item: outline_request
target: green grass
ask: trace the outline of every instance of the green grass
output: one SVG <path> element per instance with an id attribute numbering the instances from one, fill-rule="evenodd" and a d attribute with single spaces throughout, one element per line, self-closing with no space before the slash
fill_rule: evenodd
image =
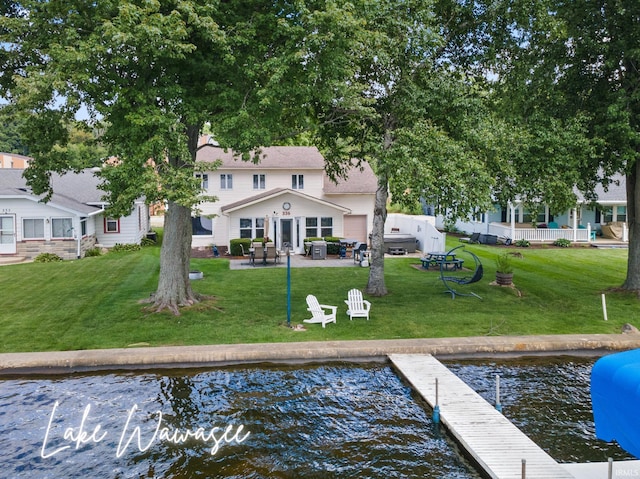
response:
<path id="1" fill-rule="evenodd" d="M 155 291 L 159 269 L 159 246 L 147 247 L 138 252 L 116 253 L 63 263 L 33 263 L 0 267 L 0 352 L 71 350 L 124 347 L 139 343 L 147 343 L 152 346 L 329 340 L 378 339 L 504 335 L 618 333 L 624 323 L 633 322 L 640 305 L 636 295 L 608 291 L 622 284 L 625 277 L 627 250 L 586 248 L 508 248 L 522 253 L 522 258 L 514 257 L 514 280 L 517 290 L 489 285 L 495 276 L 495 259 L 505 247 L 473 245 L 466 247 L 480 257 L 486 270 L 482 282 L 462 287 L 480 294 L 482 300 L 472 297 L 451 298 L 441 283 L 438 272 L 416 269 L 417 258 L 388 258 L 385 263 L 385 279 L 389 294 L 384 297 L 367 297 L 372 303 L 371 320 L 348 320 L 344 299 L 349 288 L 366 288 L 369 270 L 365 268 L 295 268 L 291 270 L 291 324 L 299 324 L 307 317 L 305 296 L 314 293 L 321 303 L 338 305 L 338 322 L 323 328 L 318 324 L 306 325 L 306 331 L 298 332 L 286 327 L 287 313 L 286 268 L 261 268 L 230 271 L 228 259 L 192 259 L 192 267 L 204 271 L 204 279 L 193 283 L 194 291 L 215 297 L 214 301 L 186 309 L 177 317 L 168 313 L 148 314 L 139 302 Z M 607 293 L 608 322 L 603 320 L 601 295 Z M 459 245 L 452 237 L 450 247 Z"/>

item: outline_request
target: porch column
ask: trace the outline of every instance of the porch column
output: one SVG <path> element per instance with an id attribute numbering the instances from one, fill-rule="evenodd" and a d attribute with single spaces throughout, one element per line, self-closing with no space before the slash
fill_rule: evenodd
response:
<path id="1" fill-rule="evenodd" d="M 510 236 L 513 242 L 516 240 L 515 235 L 515 210 L 514 206 L 512 202 L 509 202 L 508 204 L 510 212 L 510 227 L 511 231 Z"/>
<path id="2" fill-rule="evenodd" d="M 573 214 L 573 226 L 572 224 L 573 230 L 573 242 L 576 242 L 577 240 L 577 208 L 573 208 L 572 210 Z"/>

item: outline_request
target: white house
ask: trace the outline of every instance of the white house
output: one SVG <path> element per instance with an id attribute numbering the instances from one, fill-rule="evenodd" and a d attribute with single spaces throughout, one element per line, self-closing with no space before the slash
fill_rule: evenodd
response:
<path id="1" fill-rule="evenodd" d="M 43 204 L 41 195 L 34 195 L 26 184 L 22 169 L 4 169 L 0 170 L 0 255 L 33 258 L 43 252 L 55 253 L 64 259 L 82 258 L 86 250 L 98 245 L 109 247 L 119 244 L 139 243 L 149 230 L 149 218 L 148 209 L 142 199 L 136 202 L 129 217 L 111 218 L 104 215 L 105 202 L 102 198 L 104 192 L 99 189 L 99 179 L 92 170 L 87 169 L 79 173 L 68 173 L 64 175 L 52 174 L 51 184 L 54 192 L 49 202 Z"/>
<path id="2" fill-rule="evenodd" d="M 199 216 L 194 217 L 193 247 L 214 245 L 229 247 L 230 240 L 238 238 L 255 238 L 268 237 L 281 249 L 286 243 L 297 253 L 304 252 L 304 239 L 312 237 L 341 237 L 366 242 L 372 229 L 377 178 L 367 163 L 360 168 L 351 169 L 346 180 L 333 183 L 325 172 L 325 160 L 316 147 L 282 146 L 262 148 L 259 163 L 235 159 L 232 152 L 213 145 L 205 145 L 198 151 L 197 160 L 201 164 L 221 162 L 219 167 L 200 173 L 204 194 L 215 196 L 218 201 L 201 203 Z"/>

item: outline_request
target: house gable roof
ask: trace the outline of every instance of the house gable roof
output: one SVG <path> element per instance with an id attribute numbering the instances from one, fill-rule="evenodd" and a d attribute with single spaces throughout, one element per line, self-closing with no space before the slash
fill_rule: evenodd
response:
<path id="1" fill-rule="evenodd" d="M 372 194 L 376 192 L 378 184 L 377 177 L 368 162 L 362 162 L 360 166 L 354 165 L 348 170 L 346 179 L 339 179 L 335 183 L 325 174 L 323 181 L 323 190 L 326 195 L 342 194 Z"/>
<path id="2" fill-rule="evenodd" d="M 595 188 L 595 192 L 597 199 L 597 203 L 604 205 L 623 204 L 627 202 L 626 191 L 626 178 L 624 175 L 617 173 L 612 176 L 606 191 L 602 183 L 598 183 Z M 575 192 L 579 202 L 585 202 L 585 198 L 583 194 L 576 190 Z"/>
<path id="3" fill-rule="evenodd" d="M 101 210 L 105 202 L 102 198 L 104 192 L 99 188 L 100 180 L 92 170 L 88 169 L 77 173 L 69 173 L 62 175 L 51 173 L 51 185 L 53 189 L 53 193 L 48 205 L 70 212 L 83 215 L 87 215 Z M 32 193 L 25 180 L 22 169 L 0 169 L 0 198 L 22 198 L 37 202 L 41 201 L 44 195 L 36 195 Z"/>
<path id="4" fill-rule="evenodd" d="M 329 206 L 349 214 L 351 210 L 342 206 L 299 192 L 299 191 L 286 188 L 276 188 L 271 190 L 270 190 L 230 204 L 221 207 L 221 211 L 224 213 L 229 213 L 261 202 L 265 200 L 288 194 L 299 197 L 306 200 Z"/>
<path id="5" fill-rule="evenodd" d="M 229 150 L 213 145 L 208 144 L 201 147 L 198 151 L 196 158 L 198 162 L 212 163 L 218 160 L 222 161 L 222 169 L 295 169 L 300 170 L 305 169 L 324 170 L 325 161 L 319 150 L 315 147 L 293 146 L 277 146 L 260 148 L 260 160 L 257 164 L 252 161 L 244 161 L 234 156 L 233 151 Z"/>

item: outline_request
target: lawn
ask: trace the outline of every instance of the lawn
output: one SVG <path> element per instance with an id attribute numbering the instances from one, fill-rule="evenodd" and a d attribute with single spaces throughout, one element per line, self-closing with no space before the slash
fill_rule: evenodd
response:
<path id="1" fill-rule="evenodd" d="M 386 285 L 390 293 L 384 297 L 365 297 L 372 302 L 371 320 L 348 320 L 344 301 L 348 290 L 355 287 L 364 290 L 368 279 L 368 268 L 295 268 L 291 270 L 291 325 L 299 324 L 307 317 L 305 298 L 308 293 L 315 294 L 321 303 L 338 305 L 338 322 L 323 328 L 318 324 L 306 325 L 306 331 L 295 331 L 287 327 L 287 291 L 286 268 L 259 268 L 244 270 L 229 270 L 229 259 L 192 259 L 192 267 L 204 271 L 204 279 L 192 283 L 195 290 L 214 299 L 184 310 L 177 317 L 167 313 L 149 314 L 140 302 L 155 290 L 159 271 L 159 246 L 146 247 L 137 252 L 117 253 L 59 263 L 32 263 L 0 267 L 0 352 L 71 350 L 125 347 L 133 345 L 182 345 L 329 340 L 378 339 L 502 335 L 619 333 L 623 324 L 634 321 L 640 306 L 636 295 L 610 291 L 623 283 L 625 276 L 627 249 L 566 248 L 544 247 L 535 248 L 471 245 L 467 247 L 483 261 L 485 276 L 481 282 L 465 286 L 483 298 L 456 297 L 446 294 L 438 272 L 421 270 L 418 258 L 395 257 L 385 260 Z M 514 257 L 516 289 L 493 286 L 496 256 L 505 251 L 520 253 Z M 608 321 L 603 320 L 601 293 L 606 293 Z M 448 246 L 460 245 L 452 237 Z"/>

